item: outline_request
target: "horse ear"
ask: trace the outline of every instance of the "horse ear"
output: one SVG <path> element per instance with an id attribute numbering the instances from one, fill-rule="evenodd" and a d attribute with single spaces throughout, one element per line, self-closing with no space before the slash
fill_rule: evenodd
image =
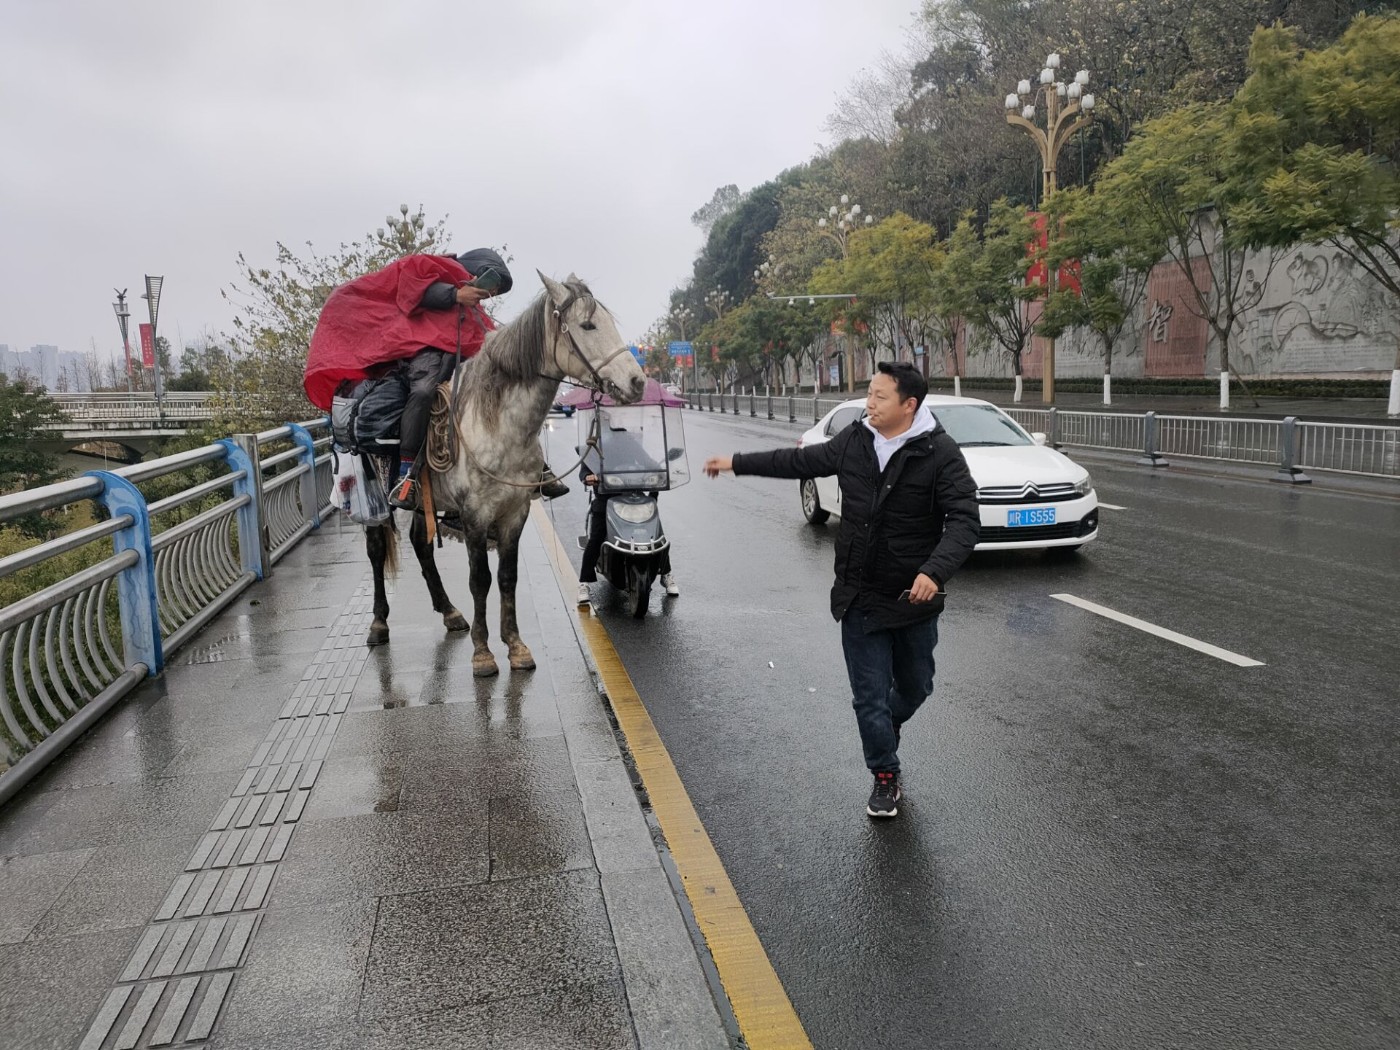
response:
<path id="1" fill-rule="evenodd" d="M 575 273 L 571 271 L 566 280 L 567 283 L 572 284 L 580 283 L 580 280 Z"/>
<path id="2" fill-rule="evenodd" d="M 565 301 L 568 296 L 568 290 L 562 285 L 554 281 L 537 269 L 537 274 L 553 302 L 557 305 Z"/>

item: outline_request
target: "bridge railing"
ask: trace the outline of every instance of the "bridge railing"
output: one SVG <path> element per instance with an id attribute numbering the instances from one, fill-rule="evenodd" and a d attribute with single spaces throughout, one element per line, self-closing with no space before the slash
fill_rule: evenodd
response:
<path id="1" fill-rule="evenodd" d="M 163 671 L 165 660 L 314 529 L 331 511 L 331 451 L 325 420 L 228 438 L 160 459 L 0 497 L 0 525 L 45 511 L 65 510 L 81 522 L 75 530 L 0 558 L 0 657 L 0 768 L 0 804 L 138 683 Z"/>
<path id="2" fill-rule="evenodd" d="M 50 393 L 47 397 L 64 412 L 67 422 L 46 423 L 45 429 L 61 430 L 73 425 L 111 428 L 115 425 L 164 423 L 169 424 L 204 422 L 216 418 L 219 411 L 228 405 L 212 392 L 166 392 L 159 401 L 152 392 L 100 392 L 96 393 Z M 248 405 L 240 402 L 240 406 L 256 409 L 257 405 Z"/>

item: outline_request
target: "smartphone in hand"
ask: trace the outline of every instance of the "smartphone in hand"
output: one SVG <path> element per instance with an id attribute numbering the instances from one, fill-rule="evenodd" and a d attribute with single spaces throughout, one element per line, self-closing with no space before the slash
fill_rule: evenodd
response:
<path id="1" fill-rule="evenodd" d="M 912 600 L 912 589 L 905 589 L 899 596 L 898 600 L 907 602 Z"/>

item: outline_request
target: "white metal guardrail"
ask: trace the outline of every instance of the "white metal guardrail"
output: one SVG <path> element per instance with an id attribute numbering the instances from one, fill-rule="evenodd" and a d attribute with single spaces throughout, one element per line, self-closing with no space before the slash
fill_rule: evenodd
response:
<path id="1" fill-rule="evenodd" d="M 280 559 L 331 511 L 331 440 L 324 420 L 229 438 L 168 457 L 0 497 L 0 524 L 34 513 L 90 503 L 99 508 L 96 523 L 0 559 L 0 580 L 47 566 L 63 575 L 0 609 L 0 760 L 10 767 L 0 778 L 1 804 L 140 681 L 160 673 L 167 658 Z M 165 479 L 179 489 L 150 501 L 140 486 Z"/>
<path id="2" fill-rule="evenodd" d="M 1189 459 L 1206 459 L 1276 467 L 1274 479 L 1297 483 L 1311 481 L 1305 470 L 1325 471 L 1400 480 L 1400 426 L 1304 421 L 1292 416 L 1277 420 L 1242 418 L 1077 411 L 1013 406 L 1004 410 L 1028 431 L 1046 433 L 1049 445 L 1139 454 L 1140 464 L 1167 466 L 1167 456 Z M 692 396 L 688 404 L 691 409 L 814 424 L 848 397 L 802 397 L 762 394 L 752 390 L 728 393 L 703 392 Z"/>

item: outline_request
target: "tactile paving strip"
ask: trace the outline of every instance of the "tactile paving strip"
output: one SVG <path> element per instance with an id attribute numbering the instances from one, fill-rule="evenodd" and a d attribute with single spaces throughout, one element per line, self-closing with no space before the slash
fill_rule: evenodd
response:
<path id="1" fill-rule="evenodd" d="M 148 1047 L 185 1047 L 208 1041 L 260 922 L 280 863 L 288 848 L 368 654 L 363 643 L 366 614 L 371 610 L 372 592 L 368 583 L 362 585 L 335 622 L 265 738 L 143 933 L 131 957 L 79 1045 L 79 1050 L 143 1050 Z"/>

